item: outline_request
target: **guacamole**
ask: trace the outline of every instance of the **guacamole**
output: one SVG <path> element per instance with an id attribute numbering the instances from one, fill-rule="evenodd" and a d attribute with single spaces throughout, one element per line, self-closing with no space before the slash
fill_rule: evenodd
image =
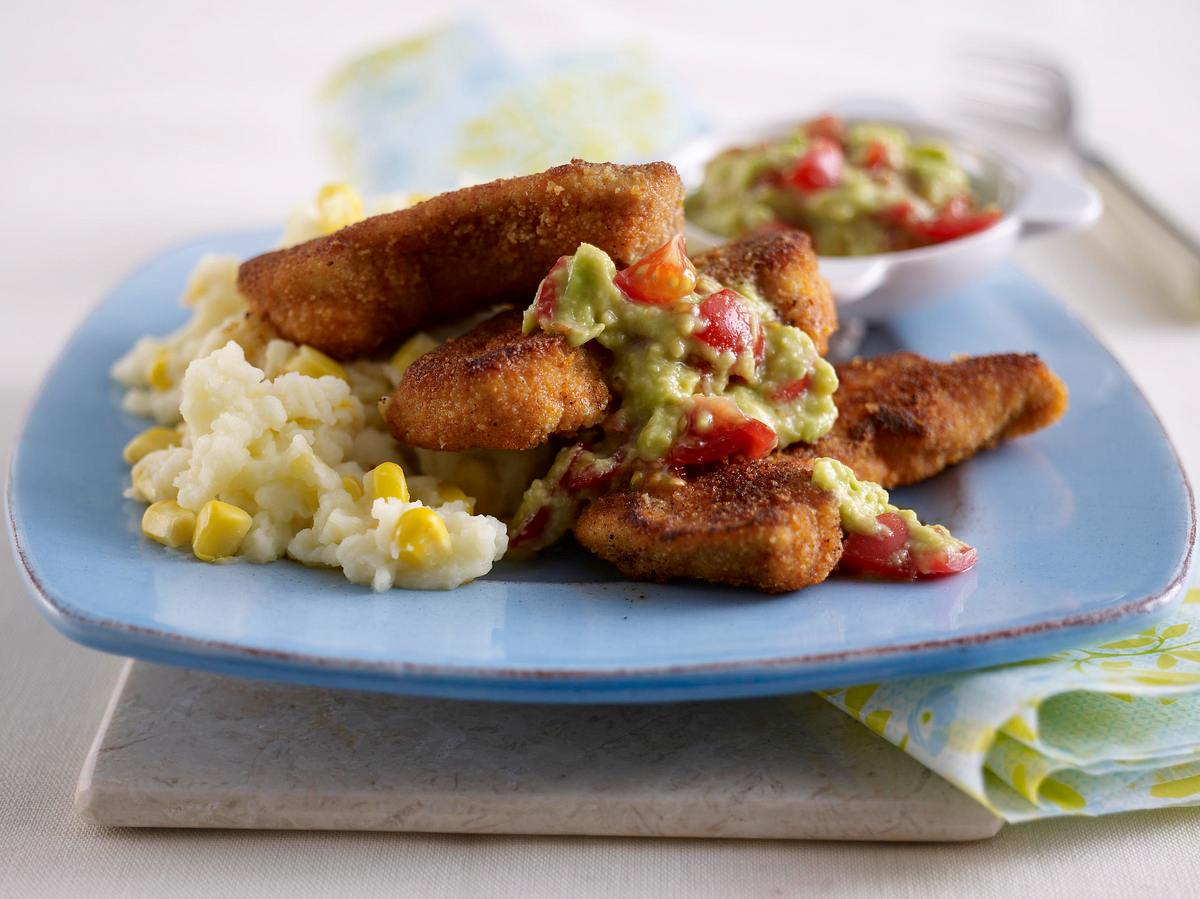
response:
<path id="1" fill-rule="evenodd" d="M 525 313 L 525 333 L 540 328 L 565 335 L 574 346 L 593 340 L 613 352 L 611 379 L 622 400 L 621 412 L 636 430 L 636 457 L 653 461 L 666 456 L 687 424 L 697 395 L 729 398 L 745 416 L 767 424 L 775 434 L 780 446 L 817 440 L 831 429 L 837 413 L 832 397 L 838 383 L 833 368 L 821 358 L 808 334 L 779 322 L 772 307 L 748 291 L 731 291 L 704 275 L 697 276 L 694 290 L 666 305 L 632 302 L 616 284 L 617 269 L 606 253 L 590 244 L 582 244 L 568 263 L 552 274 L 560 291 L 551 317 L 540 317 L 536 304 Z M 717 304 L 732 305 L 753 339 L 738 344 L 728 339 L 708 339 L 705 312 Z M 777 400 L 780 393 L 807 379 L 806 388 L 785 402 Z M 730 317 L 724 307 L 719 314 Z"/>
<path id="2" fill-rule="evenodd" d="M 516 516 L 512 545 L 544 545 L 569 527 L 579 504 L 620 477 L 648 489 L 668 487 L 679 480 L 671 472 L 735 457 L 758 458 L 797 441 L 814 442 L 829 431 L 838 415 L 833 399 L 838 377 L 805 332 L 780 322 L 773 308 L 750 290 L 730 288 L 694 271 L 679 237 L 622 272 L 603 251 L 585 242 L 573 256 L 561 258 L 544 280 L 523 321 L 526 334 L 538 328 L 562 335 L 574 346 L 594 341 L 612 354 L 610 379 L 621 403 L 594 440 L 562 450 L 548 475 L 531 486 Z"/>
<path id="3" fill-rule="evenodd" d="M 997 207 L 981 204 L 965 171 L 956 163 L 947 147 L 937 141 L 913 140 L 905 130 L 895 125 L 868 122 L 849 124 L 829 116 L 805 124 L 783 139 L 772 143 L 726 151 L 708 162 L 702 186 L 686 199 L 686 216 L 702 228 L 727 237 L 737 237 L 764 226 L 783 224 L 809 232 L 818 254 L 832 256 L 863 255 L 906 249 L 938 243 L 985 229 L 1001 217 Z"/>
<path id="4" fill-rule="evenodd" d="M 837 500 L 843 528 L 848 532 L 841 564 L 843 568 L 888 577 L 912 578 L 956 573 L 972 566 L 976 558 L 975 550 L 952 536 L 944 526 L 922 524 L 913 510 L 901 509 L 890 503 L 887 491 L 880 484 L 860 480 L 849 467 L 832 458 L 822 457 L 814 461 L 812 479 L 814 485 L 833 494 Z"/>

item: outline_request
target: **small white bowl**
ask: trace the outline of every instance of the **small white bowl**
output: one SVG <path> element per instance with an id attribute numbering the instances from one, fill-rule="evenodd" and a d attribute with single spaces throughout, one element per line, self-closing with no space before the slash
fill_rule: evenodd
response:
<path id="1" fill-rule="evenodd" d="M 959 164 L 966 170 L 978 195 L 986 202 L 995 202 L 1003 212 L 1001 219 L 982 232 L 927 247 L 861 256 L 820 257 L 820 269 L 829 282 L 843 316 L 878 320 L 939 299 L 947 293 L 975 279 L 1006 259 L 1020 237 L 1085 228 L 1097 221 L 1102 209 L 1099 196 L 1084 180 L 1020 165 L 999 153 L 927 122 L 907 106 L 888 101 L 860 100 L 834 104 L 828 111 L 848 121 L 877 121 L 898 124 L 918 138 L 936 138 L 949 144 Z M 689 193 L 702 184 L 705 164 L 723 149 L 782 138 L 794 130 L 800 118 L 711 135 L 690 144 L 672 158 Z M 695 251 L 723 243 L 727 239 L 687 222 L 688 245 Z"/>

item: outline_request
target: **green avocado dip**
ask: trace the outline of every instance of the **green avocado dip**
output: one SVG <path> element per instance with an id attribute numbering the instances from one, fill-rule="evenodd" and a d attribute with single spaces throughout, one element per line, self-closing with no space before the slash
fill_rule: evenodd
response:
<path id="1" fill-rule="evenodd" d="M 874 482 L 860 480 L 848 466 L 832 458 L 822 457 L 814 460 L 811 483 L 836 497 L 843 528 L 849 535 L 844 546 L 841 565 L 845 569 L 887 577 L 912 578 L 956 573 L 972 566 L 976 558 L 975 550 L 953 536 L 943 525 L 922 525 L 914 511 L 891 505 L 887 490 Z"/>
<path id="2" fill-rule="evenodd" d="M 573 346 L 594 341 L 612 353 L 610 381 L 621 402 L 618 409 L 608 417 L 596 439 L 562 449 L 549 473 L 530 487 L 514 520 L 510 545 L 535 549 L 547 545 L 569 528 L 580 505 L 619 478 L 648 489 L 679 482 L 674 472 L 735 457 L 758 458 L 795 442 L 814 442 L 829 432 L 838 414 L 832 397 L 837 387 L 836 373 L 804 331 L 779 321 L 774 309 L 751 291 L 730 289 L 695 271 L 684 252 L 680 237 L 620 273 L 606 252 L 583 243 L 572 257 L 562 257 L 547 276 L 523 319 L 526 334 L 538 329 L 563 335 Z"/>
<path id="3" fill-rule="evenodd" d="M 846 124 L 829 115 L 803 125 L 780 141 L 726 151 L 708 162 L 702 186 L 686 199 L 687 218 L 708 231 L 734 238 L 761 227 L 781 224 L 809 232 L 818 254 L 830 256 L 864 255 L 912 248 L 943 242 L 985 229 L 1001 217 L 997 207 L 982 205 L 967 175 L 944 144 L 933 140 L 914 140 L 901 126 L 868 122 Z"/>

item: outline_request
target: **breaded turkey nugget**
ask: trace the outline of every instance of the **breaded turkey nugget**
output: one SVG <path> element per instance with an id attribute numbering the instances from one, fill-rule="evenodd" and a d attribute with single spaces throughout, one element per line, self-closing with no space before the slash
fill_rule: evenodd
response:
<path id="1" fill-rule="evenodd" d="M 251 259 L 240 266 L 238 284 L 252 309 L 272 323 L 289 340 L 310 345 L 342 360 L 383 350 L 418 328 L 457 319 L 507 300 L 525 304 L 557 258 L 574 252 L 581 242 L 589 242 L 607 251 L 620 264 L 629 264 L 661 245 L 682 228 L 683 188 L 675 169 L 664 162 L 627 166 L 577 161 L 535 175 L 501 180 L 437 196 L 408 209 L 366 219 L 327 236 Z"/>
<path id="2" fill-rule="evenodd" d="M 666 497 L 629 490 L 602 497 L 584 510 L 574 529 L 580 543 L 633 578 L 655 580 L 686 577 L 780 593 L 823 581 L 840 558 L 842 534 L 835 507 L 832 517 L 825 504 L 832 497 L 810 484 L 811 460 L 828 455 L 850 466 L 858 476 L 891 487 L 917 482 L 1004 440 L 1028 434 L 1059 420 L 1067 406 L 1066 386 L 1035 356 L 1012 354 L 970 358 L 941 364 L 907 352 L 866 360 L 855 360 L 839 368 L 839 419 L 833 431 L 815 445 L 800 445 L 755 462 L 733 463 L 694 477 Z"/>
<path id="3" fill-rule="evenodd" d="M 602 496 L 585 509 L 575 525 L 575 536 L 584 547 L 611 563 L 629 578 L 662 582 L 674 579 L 693 579 L 751 588 L 770 593 L 786 592 L 824 581 L 842 557 L 842 531 L 838 506 L 832 494 L 812 485 L 810 462 L 777 453 L 762 460 L 725 465 L 695 478 L 668 494 L 653 494 L 630 490 Z"/>
<path id="4" fill-rule="evenodd" d="M 840 385 L 835 397 L 839 415 L 832 431 L 814 445 L 796 444 L 788 451 L 804 459 L 830 455 L 852 468 L 860 478 L 875 481 L 889 488 L 921 481 L 1002 441 L 1034 432 L 1059 420 L 1067 409 L 1067 386 L 1034 354 L 1008 354 L 971 357 L 945 363 L 935 362 L 912 353 L 898 353 L 870 359 L 857 359 L 837 367 Z"/>
<path id="5" fill-rule="evenodd" d="M 389 430 L 407 444 L 428 449 L 459 451 L 471 449 L 529 449 L 541 445 L 555 432 L 573 432 L 601 421 L 612 399 L 605 380 L 606 352 L 597 346 L 571 347 L 563 337 L 539 331 L 527 336 L 521 336 L 522 312 L 513 309 L 494 316 L 466 334 L 418 358 L 409 366 L 394 393 L 381 407 Z"/>
<path id="6" fill-rule="evenodd" d="M 519 314 L 501 315 L 418 359 L 406 372 L 385 408 L 385 418 L 393 435 L 406 444 L 433 449 L 528 449 L 540 444 L 553 434 L 568 434 L 600 423 L 613 401 L 605 377 L 604 354 L 590 344 L 573 349 L 562 336 L 538 332 L 522 336 Z M 807 332 L 823 354 L 829 336 L 836 328 L 836 307 L 824 281 L 816 272 L 817 261 L 806 234 L 781 231 L 747 238 L 695 257 L 697 269 L 725 283 L 754 290 L 779 311 L 782 320 Z"/>
<path id="7" fill-rule="evenodd" d="M 750 235 L 694 256 L 693 261 L 698 269 L 727 286 L 755 292 L 774 307 L 783 322 L 801 329 L 811 337 L 822 356 L 827 352 L 829 338 L 838 327 L 836 307 L 828 284 L 819 272 L 818 260 L 808 235 L 794 230 L 771 230 Z"/>

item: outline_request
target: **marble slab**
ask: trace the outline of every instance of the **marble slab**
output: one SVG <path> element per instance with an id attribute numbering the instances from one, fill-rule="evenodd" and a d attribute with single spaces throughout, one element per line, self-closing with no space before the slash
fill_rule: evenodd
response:
<path id="1" fill-rule="evenodd" d="M 546 706 L 447 701 L 341 691 L 236 679 L 138 662 L 127 665 L 80 777 L 76 807 L 94 823 L 119 826 L 462 832 L 479 833 L 873 840 L 971 840 L 992 836 L 1002 827 L 1000 819 L 860 725 L 814 696 L 670 705 Z"/>

